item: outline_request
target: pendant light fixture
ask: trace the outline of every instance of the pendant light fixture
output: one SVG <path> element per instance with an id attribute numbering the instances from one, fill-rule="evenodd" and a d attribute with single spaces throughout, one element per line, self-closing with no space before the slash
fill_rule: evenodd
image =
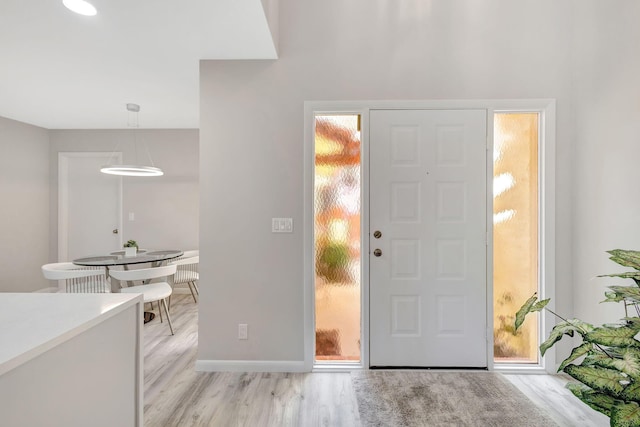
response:
<path id="1" fill-rule="evenodd" d="M 104 166 L 100 169 L 101 172 L 107 174 L 123 176 L 135 176 L 144 177 L 159 176 L 163 175 L 163 171 L 155 166 L 154 165 L 145 143 L 144 146 L 150 165 L 151 166 L 137 165 L 125 165 L 111 164 Z M 129 103 L 127 106 L 129 116 L 128 125 L 134 129 L 134 148 L 136 163 L 138 158 L 137 130 L 138 126 L 138 116 L 140 109 L 140 105 Z M 117 146 L 112 155 L 111 160 L 113 160 L 118 147 Z"/>

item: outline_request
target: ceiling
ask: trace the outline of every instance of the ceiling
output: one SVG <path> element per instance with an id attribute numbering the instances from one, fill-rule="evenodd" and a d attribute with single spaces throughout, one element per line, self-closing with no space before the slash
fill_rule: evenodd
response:
<path id="1" fill-rule="evenodd" d="M 275 59 L 277 54 L 265 11 L 262 0 L 89 0 L 99 11 L 93 18 L 76 14 L 63 7 L 62 0 L 1 0 L 0 5 L 0 116 L 49 129 L 114 129 L 127 127 L 126 103 L 135 103 L 141 106 L 138 120 L 140 128 L 199 128 L 199 59 Z"/>

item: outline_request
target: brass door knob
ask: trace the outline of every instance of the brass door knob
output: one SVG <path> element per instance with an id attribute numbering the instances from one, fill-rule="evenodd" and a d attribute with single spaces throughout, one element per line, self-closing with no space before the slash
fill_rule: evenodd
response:
<path id="1" fill-rule="evenodd" d="M 379 249 L 375 249 L 373 252 L 374 256 L 379 257 L 382 255 L 382 251 Z"/>

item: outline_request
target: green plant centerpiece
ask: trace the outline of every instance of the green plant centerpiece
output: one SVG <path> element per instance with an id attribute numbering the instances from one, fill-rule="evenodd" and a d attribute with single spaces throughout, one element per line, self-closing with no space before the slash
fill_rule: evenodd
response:
<path id="1" fill-rule="evenodd" d="M 137 251 L 138 248 L 138 245 L 136 241 L 134 240 L 129 240 L 122 246 L 126 248 L 129 247 L 135 247 Z"/>
<path id="2" fill-rule="evenodd" d="M 577 319 L 565 319 L 546 307 L 550 300 L 539 300 L 535 294 L 525 302 L 515 316 L 515 330 L 516 334 L 527 314 L 545 309 L 561 320 L 552 330 L 547 340 L 540 345 L 541 356 L 565 335 L 572 336 L 576 333 L 580 335 L 582 341 L 560 365 L 558 370 L 566 373 L 579 382 L 569 382 L 566 387 L 584 403 L 609 417 L 611 427 L 640 426 L 640 342 L 635 337 L 640 331 L 640 312 L 638 308 L 640 301 L 640 251 L 615 249 L 608 252 L 611 260 L 622 266 L 633 268 L 633 271 L 597 276 L 633 279 L 635 286 L 608 286 L 610 291 L 605 292 L 605 302 L 621 302 L 625 304 L 625 314 L 628 307 L 632 307 L 632 313 L 621 319 L 619 323 L 595 326 Z"/>

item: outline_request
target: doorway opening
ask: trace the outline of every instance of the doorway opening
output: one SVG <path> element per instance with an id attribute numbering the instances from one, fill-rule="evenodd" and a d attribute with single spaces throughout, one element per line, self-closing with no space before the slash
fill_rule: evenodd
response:
<path id="1" fill-rule="evenodd" d="M 524 301 L 536 292 L 541 296 L 540 265 L 539 187 L 540 117 L 539 112 L 495 112 L 494 119 L 493 234 L 494 362 L 504 364 L 540 364 L 538 348 L 541 327 L 539 318 L 534 322 L 534 316 L 524 324 L 521 333 L 513 334 L 514 315 Z"/>
<path id="2" fill-rule="evenodd" d="M 315 114 L 314 153 L 314 244 L 315 280 L 315 363 L 353 363 L 361 360 L 361 229 L 361 116 L 357 114 Z"/>

